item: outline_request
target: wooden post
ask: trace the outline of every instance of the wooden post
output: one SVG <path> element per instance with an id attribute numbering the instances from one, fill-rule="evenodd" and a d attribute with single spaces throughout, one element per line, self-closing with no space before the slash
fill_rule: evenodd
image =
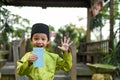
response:
<path id="1" fill-rule="evenodd" d="M 21 56 L 19 51 L 18 50 L 19 47 L 21 47 L 19 44 L 21 43 L 19 41 L 13 41 L 13 55 L 14 59 L 15 71 L 15 80 L 28 80 L 28 77 L 26 76 L 20 76 L 18 75 L 16 70 L 17 68 L 17 62 L 20 58 L 20 56 Z M 22 45 L 23 44 L 21 44 L 21 45 Z"/>
<path id="2" fill-rule="evenodd" d="M 23 31 L 22 36 L 18 45 L 20 49 L 20 54 L 19 58 L 23 58 L 22 57 L 25 53 L 26 48 L 25 50 L 26 43 L 25 40 L 25 33 Z"/>
<path id="3" fill-rule="evenodd" d="M 77 60 L 76 53 L 76 46 L 74 41 L 72 45 L 71 44 L 72 54 L 72 67 L 70 72 L 71 80 L 77 80 L 77 76 L 76 67 L 77 66 L 76 61 Z"/>
<path id="4" fill-rule="evenodd" d="M 90 10 L 91 9 L 87 8 L 87 18 L 88 16 L 87 21 L 87 32 L 86 30 L 87 37 L 86 41 L 89 42 L 90 42 L 90 35 L 91 37 L 90 32 L 91 32 L 90 29 L 90 21 L 91 17 L 90 14 Z"/>
<path id="5" fill-rule="evenodd" d="M 114 17 L 114 0 L 110 0 L 110 28 L 109 41 L 110 39 L 109 44 L 109 51 L 111 54 L 113 49 L 114 43 L 114 24 L 115 24 L 114 20 L 115 22 Z"/>
<path id="6" fill-rule="evenodd" d="M 20 78 L 16 71 L 17 65 L 17 61 L 19 58 L 18 47 L 18 43 L 19 42 L 15 41 L 13 43 L 13 55 L 15 68 L 15 79 L 17 80 L 21 79 Z"/>

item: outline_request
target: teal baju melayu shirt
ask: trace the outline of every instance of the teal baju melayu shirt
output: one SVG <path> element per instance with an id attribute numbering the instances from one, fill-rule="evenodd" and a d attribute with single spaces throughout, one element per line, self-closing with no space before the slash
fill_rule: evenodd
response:
<path id="1" fill-rule="evenodd" d="M 71 69 L 72 63 L 72 58 L 71 53 L 65 53 L 61 56 L 64 58 L 59 57 L 59 55 L 54 53 L 46 52 L 48 51 L 44 50 L 44 67 L 39 67 L 35 68 L 32 63 L 31 65 L 30 65 L 27 60 L 28 60 L 29 55 L 33 53 L 31 52 L 29 52 L 24 55 L 17 63 L 17 73 L 20 75 L 26 75 L 28 76 L 30 80 L 52 80 L 54 79 L 54 75 L 56 71 L 60 70 L 69 71 Z"/>

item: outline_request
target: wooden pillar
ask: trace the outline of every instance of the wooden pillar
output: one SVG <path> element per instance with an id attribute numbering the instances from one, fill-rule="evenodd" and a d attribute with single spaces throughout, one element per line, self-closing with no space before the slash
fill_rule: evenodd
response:
<path id="1" fill-rule="evenodd" d="M 87 34 L 86 42 L 90 42 L 90 35 L 91 37 L 90 32 L 90 21 L 91 17 L 90 14 L 90 10 L 91 9 L 87 8 L 87 29 L 86 36 Z"/>
<path id="2" fill-rule="evenodd" d="M 0 80 L 1 80 L 1 71 L 0 73 Z"/>
<path id="3" fill-rule="evenodd" d="M 19 42 L 20 54 L 19 58 L 23 58 L 21 57 L 25 54 L 26 48 L 25 35 L 24 31 L 22 34 L 22 36 L 20 42 Z"/>
<path id="4" fill-rule="evenodd" d="M 109 52 L 111 53 L 112 52 L 111 48 L 112 50 L 113 49 L 114 41 L 114 31 L 113 33 L 114 29 L 114 0 L 110 0 L 110 32 L 109 41 L 110 39 L 109 44 L 109 48 L 110 48 Z"/>
<path id="5" fill-rule="evenodd" d="M 77 60 L 76 53 L 76 46 L 74 41 L 72 45 L 71 44 L 72 54 L 72 67 L 70 72 L 71 80 L 77 80 L 77 73 L 76 69 L 77 65 L 76 60 Z"/>
<path id="6" fill-rule="evenodd" d="M 13 61 L 14 59 L 15 71 L 15 80 L 28 80 L 28 77 L 26 76 L 20 76 L 18 75 L 16 70 L 17 68 L 17 62 L 20 58 L 20 52 L 18 51 L 20 47 L 19 43 L 20 45 L 20 42 L 18 41 L 13 41 L 13 59 L 14 57 Z M 22 45 L 22 44 L 21 43 L 21 45 Z"/>
<path id="7" fill-rule="evenodd" d="M 15 79 L 17 80 L 21 79 L 20 78 L 16 71 L 17 67 L 17 61 L 19 58 L 18 45 L 18 41 L 13 41 L 13 55 L 15 68 Z"/>

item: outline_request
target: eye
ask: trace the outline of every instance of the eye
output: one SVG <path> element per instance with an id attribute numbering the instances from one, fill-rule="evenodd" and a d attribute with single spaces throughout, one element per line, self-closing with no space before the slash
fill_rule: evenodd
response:
<path id="1" fill-rule="evenodd" d="M 47 39 L 43 38 L 42 38 L 43 41 Z"/>
<path id="2" fill-rule="evenodd" d="M 34 40 L 39 40 L 39 38 L 34 38 Z"/>

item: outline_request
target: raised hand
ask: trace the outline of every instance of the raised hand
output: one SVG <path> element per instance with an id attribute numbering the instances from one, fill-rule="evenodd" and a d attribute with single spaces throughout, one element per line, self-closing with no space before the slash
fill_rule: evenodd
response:
<path id="1" fill-rule="evenodd" d="M 74 42 L 70 41 L 70 38 L 67 39 L 65 36 L 63 40 L 61 38 L 61 43 L 62 45 L 57 47 L 66 53 L 68 52 L 70 45 Z"/>

